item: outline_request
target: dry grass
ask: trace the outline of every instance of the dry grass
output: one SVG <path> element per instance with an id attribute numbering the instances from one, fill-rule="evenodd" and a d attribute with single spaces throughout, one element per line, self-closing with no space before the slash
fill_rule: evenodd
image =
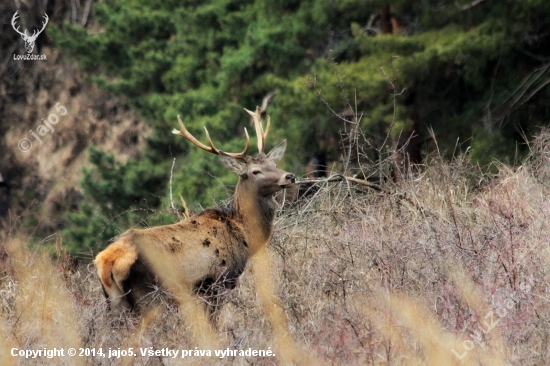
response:
<path id="1" fill-rule="evenodd" d="M 546 284 L 549 279 L 550 257 L 550 178 L 549 131 L 544 131 L 533 145 L 533 156 L 517 169 L 498 164 L 497 175 L 488 175 L 470 165 L 466 159 L 456 159 L 450 163 L 434 159 L 418 173 L 406 175 L 396 188 L 398 194 L 379 194 L 342 182 L 325 186 L 303 204 L 283 210 L 277 219 L 267 264 L 254 272 L 248 268 L 217 317 L 215 341 L 220 349 L 275 349 L 283 343 L 303 354 L 303 363 L 318 364 L 318 358 L 332 365 L 549 365 L 550 310 Z M 10 348 L 31 349 L 61 347 L 119 349 L 146 347 L 193 350 L 198 342 L 193 313 L 169 302 L 140 318 L 107 311 L 99 283 L 91 267 L 70 268 L 64 259 L 54 262 L 44 255 L 24 250 L 19 240 L 7 241 L 0 280 L 1 320 L 0 362 L 7 365 L 21 362 L 9 355 Z M 278 357 L 171 358 L 159 356 L 123 357 L 123 364 L 148 365 L 211 364 L 261 365 L 284 364 Z M 75 360 L 94 365 L 120 364 L 120 359 L 90 357 L 30 360 L 24 364 L 75 364 Z M 266 312 L 262 306 L 267 299 L 284 311 Z M 254 275 L 261 279 L 271 272 L 276 281 L 258 285 Z M 273 328 L 267 319 L 277 319 Z"/>

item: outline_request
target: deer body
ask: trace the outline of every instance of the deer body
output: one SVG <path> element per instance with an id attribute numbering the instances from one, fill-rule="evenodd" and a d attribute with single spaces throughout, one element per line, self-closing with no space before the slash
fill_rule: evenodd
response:
<path id="1" fill-rule="evenodd" d="M 191 136 L 180 121 L 180 131 L 173 132 L 184 136 L 201 148 L 219 155 L 224 165 L 240 176 L 232 203 L 228 209 L 210 209 L 174 224 L 141 230 L 132 229 L 127 231 L 97 256 L 94 262 L 106 295 L 112 304 L 132 309 L 141 308 L 151 300 L 150 295 L 160 283 L 147 257 L 147 251 L 159 252 L 169 258 L 166 265 L 172 266 L 186 286 L 215 301 L 217 295 L 226 290 L 234 288 L 250 256 L 266 246 L 271 236 L 277 204 L 273 197 L 275 193 L 292 185 L 295 181 L 294 176 L 275 167 L 285 153 L 286 141 L 282 142 L 267 155 L 263 153 L 263 146 L 269 127 L 264 133 L 258 108 L 256 113 L 248 112 L 253 116 L 258 136 L 259 154 L 255 159 L 246 155 L 249 144 L 247 133 L 247 146 L 241 154 L 229 154 L 216 149 L 207 134 L 211 148 L 206 147 Z"/>
<path id="2" fill-rule="evenodd" d="M 121 305 L 131 309 L 140 308 L 151 300 L 147 296 L 157 284 L 157 279 L 145 256 L 140 251 L 143 245 L 150 250 L 171 253 L 172 259 L 177 266 L 176 270 L 186 282 L 188 287 L 205 292 L 209 290 L 207 286 L 216 285 L 216 291 L 235 288 L 237 278 L 243 271 L 250 253 L 243 231 L 242 225 L 227 212 L 220 210 L 208 210 L 172 225 L 142 230 L 129 230 L 110 246 L 98 255 L 95 262 L 106 292 L 115 305 Z"/>

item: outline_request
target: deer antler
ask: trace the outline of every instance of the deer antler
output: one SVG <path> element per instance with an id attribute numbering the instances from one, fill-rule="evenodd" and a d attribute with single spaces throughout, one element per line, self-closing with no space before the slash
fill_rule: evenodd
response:
<path id="1" fill-rule="evenodd" d="M 265 142 L 270 129 L 270 118 L 271 117 L 267 116 L 267 123 L 265 132 L 262 125 L 261 108 L 257 107 L 255 112 L 250 111 L 245 108 L 244 110 L 252 117 L 254 124 L 258 141 L 258 149 L 260 154 L 263 153 L 265 146 Z"/>
<path id="2" fill-rule="evenodd" d="M 180 126 L 180 130 L 175 129 L 171 132 L 174 134 L 179 135 L 184 137 L 190 141 L 195 145 L 200 148 L 204 150 L 214 154 L 219 155 L 221 150 L 217 149 L 214 145 L 206 128 L 204 128 L 210 147 L 203 144 L 190 134 L 186 128 L 181 120 L 180 115 L 178 115 L 177 118 Z M 244 159 L 247 155 L 250 145 L 250 139 L 246 128 L 244 129 L 247 141 L 244 150 L 240 153 L 231 153 L 223 152 L 227 155 L 236 158 Z"/>
<path id="3" fill-rule="evenodd" d="M 36 37 L 41 33 L 42 33 L 48 23 L 49 19 L 49 18 L 46 13 L 43 17 L 45 18 L 45 22 L 43 22 L 43 26 L 42 29 L 36 33 L 36 30 L 34 31 L 33 32 L 33 36 L 31 37 Z M 35 32 L 36 34 L 35 36 Z"/>
<path id="4" fill-rule="evenodd" d="M 19 18 L 18 11 L 16 11 L 12 18 L 12 22 L 11 23 L 14 30 L 22 36 L 26 38 L 33 39 L 37 37 L 40 33 L 42 33 L 48 23 L 49 19 L 49 18 L 46 13 L 43 17 L 45 18 L 45 22 L 43 22 L 43 25 L 41 30 L 37 32 L 38 31 L 34 30 L 32 35 L 31 36 L 27 35 L 27 30 L 24 32 L 19 31 L 19 27 L 18 25 L 16 29 L 16 20 Z"/>
<path id="5" fill-rule="evenodd" d="M 16 13 L 13 15 L 11 24 L 12 24 L 13 29 L 22 36 L 25 36 L 26 38 L 26 33 L 23 33 L 19 31 L 19 27 L 18 25 L 16 29 L 16 21 L 19 17 L 18 12 L 17 10 Z"/>

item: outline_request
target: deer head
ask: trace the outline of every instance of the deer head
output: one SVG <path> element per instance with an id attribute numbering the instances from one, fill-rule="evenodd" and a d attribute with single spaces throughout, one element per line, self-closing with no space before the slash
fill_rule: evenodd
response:
<path id="1" fill-rule="evenodd" d="M 250 138 L 245 127 L 246 145 L 244 149 L 241 153 L 234 153 L 224 152 L 216 148 L 211 139 L 207 129 L 204 127 L 206 136 L 210 146 L 204 145 L 188 132 L 178 114 L 178 122 L 180 126 L 180 130 L 174 129 L 172 133 L 184 137 L 200 148 L 214 154 L 219 155 L 222 162 L 226 167 L 236 173 L 240 178 L 240 183 L 255 191 L 262 196 L 271 196 L 276 192 L 282 189 L 287 188 L 295 182 L 295 176 L 275 167 L 283 157 L 286 147 L 286 140 L 284 140 L 267 154 L 263 153 L 270 126 L 270 119 L 268 115 L 267 120 L 267 126 L 265 131 L 262 124 L 260 108 L 257 108 L 255 113 L 245 109 L 245 111 L 252 116 L 258 140 L 258 146 L 259 154 L 254 158 L 247 155 L 250 145 Z"/>
<path id="2" fill-rule="evenodd" d="M 42 29 L 39 31 L 34 30 L 32 35 L 28 36 L 26 28 L 24 32 L 19 31 L 19 25 L 16 29 L 16 20 L 19 18 L 17 10 L 12 19 L 11 23 L 13 28 L 16 32 L 20 34 L 25 43 L 26 52 L 31 54 L 34 48 L 35 42 L 38 36 L 45 28 L 47 24 L 49 19 L 46 13 L 44 16 L 45 20 L 43 23 Z"/>
<path id="3" fill-rule="evenodd" d="M 199 148 L 219 156 L 223 164 L 239 176 L 239 181 L 236 188 L 233 208 L 241 216 L 243 221 L 263 229 L 264 237 L 268 238 L 271 233 L 276 204 L 273 198 L 275 193 L 289 187 L 295 183 L 295 175 L 277 168 L 277 165 L 282 158 L 286 148 L 286 139 L 266 154 L 264 153 L 265 143 L 270 129 L 270 119 L 268 115 L 266 129 L 263 128 L 261 110 L 257 107 L 255 112 L 244 109 L 252 117 L 258 140 L 258 147 L 259 153 L 255 158 L 247 155 L 250 145 L 250 138 L 245 127 L 246 143 L 244 150 L 239 153 L 224 152 L 216 148 L 212 141 L 206 128 L 205 133 L 210 146 L 204 145 L 188 132 L 178 114 L 180 130 L 174 129 L 172 133 L 186 138 Z"/>

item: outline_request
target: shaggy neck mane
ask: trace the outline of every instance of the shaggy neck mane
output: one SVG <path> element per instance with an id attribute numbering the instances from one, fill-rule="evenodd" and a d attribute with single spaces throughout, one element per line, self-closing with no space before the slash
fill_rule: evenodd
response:
<path id="1" fill-rule="evenodd" d="M 240 179 L 237 185 L 234 198 L 232 202 L 231 207 L 236 219 L 242 223 L 245 229 L 245 234 L 252 250 L 254 251 L 267 244 L 272 232 L 272 226 L 276 210 L 278 206 L 272 195 L 264 196 L 259 196 L 252 191 L 254 188 L 247 185 L 247 180 Z"/>

